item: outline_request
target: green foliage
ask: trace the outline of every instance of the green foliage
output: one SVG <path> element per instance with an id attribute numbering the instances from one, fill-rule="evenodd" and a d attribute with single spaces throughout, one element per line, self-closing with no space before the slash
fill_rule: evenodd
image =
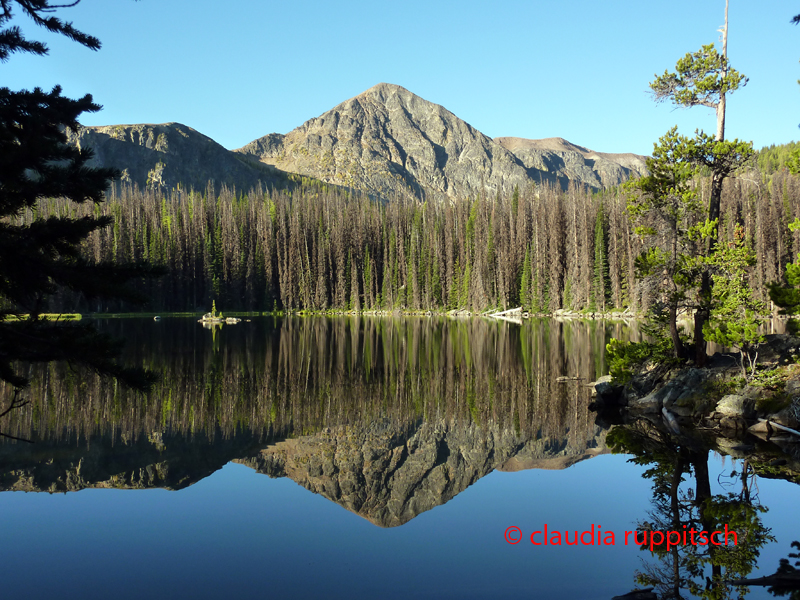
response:
<path id="1" fill-rule="evenodd" d="M 711 299 L 700 293 L 703 274 L 713 267 L 723 271 L 725 260 L 743 260 L 744 246 L 738 246 L 715 258 L 706 258 L 705 249 L 717 235 L 718 219 L 702 218 L 705 208 L 698 195 L 694 180 L 701 169 L 709 168 L 719 177 L 727 177 L 752 156 L 752 144 L 738 141 L 719 141 L 699 131 L 691 138 L 679 135 L 675 126 L 661 138 L 648 162 L 649 174 L 626 185 L 629 194 L 628 212 L 637 225 L 634 230 L 647 244 L 636 260 L 637 273 L 641 279 L 650 278 L 660 293 L 652 305 L 650 317 L 654 320 L 657 313 L 666 318 L 676 356 L 681 356 L 683 352 L 676 321 L 681 308 L 692 308 L 725 301 L 720 315 L 731 316 L 736 310 L 735 303 L 748 301 L 749 288 L 735 293 L 730 289 L 723 289 L 724 283 L 720 280 L 716 296 L 712 292 Z M 718 336 L 730 343 L 743 342 L 752 338 L 755 315 L 760 306 L 748 304 L 748 317 L 743 316 L 730 326 L 717 327 Z M 725 337 L 719 330 L 725 329 Z"/>
<path id="2" fill-rule="evenodd" d="M 795 147 L 792 151 L 787 161 L 786 165 L 790 173 L 795 175 L 800 174 L 800 147 Z"/>
<path id="3" fill-rule="evenodd" d="M 741 389 L 745 384 L 745 379 L 740 377 L 723 379 L 713 379 L 705 381 L 702 387 L 704 396 L 711 400 L 715 403 L 723 397 L 727 395 L 732 394 Z"/>
<path id="4" fill-rule="evenodd" d="M 768 286 L 770 299 L 778 306 L 782 309 L 780 314 L 787 314 L 791 315 L 800 314 L 800 254 L 795 261 L 795 262 L 787 265 L 784 275 L 785 284 L 771 283 Z M 788 226 L 793 231 L 797 229 L 800 224 L 797 219 Z"/>
<path id="5" fill-rule="evenodd" d="M 463 277 L 462 282 L 461 294 L 459 300 L 459 306 L 466 309 L 469 305 L 469 289 L 471 277 L 471 266 L 468 259 L 466 266 Z"/>
<path id="6" fill-rule="evenodd" d="M 524 310 L 528 310 L 531 306 L 530 290 L 531 280 L 531 271 L 530 248 L 526 247 L 525 255 L 520 285 L 520 291 L 519 296 L 521 305 Z"/>
<path id="7" fill-rule="evenodd" d="M 800 254 L 794 263 L 788 264 L 784 273 L 784 283 L 780 284 L 773 282 L 768 285 L 768 289 L 770 298 L 777 306 L 781 308 L 780 314 L 784 314 L 793 315 L 800 314 Z M 790 320 L 787 324 L 787 330 L 795 336 L 800 328 L 796 320 Z M 796 218 L 793 222 L 788 224 L 789 230 L 793 232 L 800 230 L 800 218 Z"/>
<path id="8" fill-rule="evenodd" d="M 695 141 L 678 134 L 676 126 L 659 139 L 654 148 L 653 157 L 647 160 L 649 175 L 627 183 L 629 216 L 637 225 L 634 230 L 647 244 L 636 260 L 637 275 L 643 279 L 650 278 L 659 294 L 651 306 L 650 317 L 654 321 L 666 314 L 675 356 L 682 356 L 683 350 L 677 331 L 677 313 L 682 306 L 691 301 L 690 294 L 696 289 L 700 271 L 696 259 L 701 254 L 694 229 L 700 220 L 702 205 L 691 182 L 697 171 Z"/>
<path id="9" fill-rule="evenodd" d="M 607 230 L 603 203 L 601 202 L 598 208 L 597 215 L 595 220 L 594 241 L 594 266 L 593 289 L 593 299 L 595 307 L 604 311 L 610 298 L 610 280 L 607 249 Z"/>
<path id="10" fill-rule="evenodd" d="M 790 143 L 778 145 L 772 144 L 761 149 L 756 152 L 756 161 L 759 171 L 766 176 L 787 169 L 790 173 L 797 174 L 800 172 L 800 145 L 796 142 L 790 142 Z"/>
<path id="11" fill-rule="evenodd" d="M 755 154 L 751 142 L 738 140 L 717 140 L 712 136 L 697 130 L 694 137 L 687 140 L 686 152 L 689 160 L 694 163 L 696 167 L 707 168 L 719 178 L 726 178 L 746 164 Z"/>
<path id="12" fill-rule="evenodd" d="M 761 370 L 757 371 L 750 381 L 751 385 L 757 386 L 776 391 L 781 391 L 784 389 L 789 373 L 787 369 L 783 367 Z"/>
<path id="13" fill-rule="evenodd" d="M 714 44 L 703 45 L 699 51 L 687 54 L 677 62 L 675 72 L 665 71 L 663 75 L 657 76 L 650 86 L 657 101 L 671 100 L 676 106 L 688 107 L 700 105 L 716 108 L 722 95 L 730 93 L 747 84 L 747 78 L 729 66 L 728 60 L 716 50 Z"/>
<path id="14" fill-rule="evenodd" d="M 710 548 L 707 553 L 692 552 L 687 555 L 688 572 L 695 576 L 687 582 L 689 592 L 697 597 L 713 599 L 722 598 L 721 592 L 725 589 L 718 584 L 709 587 L 704 576 L 704 566 L 710 563 L 725 574 L 725 579 L 730 580 L 747 576 L 755 566 L 761 550 L 767 543 L 776 541 L 770 529 L 763 524 L 761 515 L 767 512 L 767 508 L 749 501 L 740 494 L 729 493 L 724 495 L 715 495 L 705 501 L 701 509 L 703 519 L 708 526 L 708 531 L 721 530 L 727 525 L 729 531 L 737 531 L 737 543 Z M 741 477 L 741 473 L 733 472 L 732 477 Z"/>
<path id="15" fill-rule="evenodd" d="M 138 389 L 148 389 L 156 379 L 151 372 L 124 368 L 117 361 L 121 344 L 96 332 L 91 325 L 51 322 L 41 318 L 47 299 L 64 290 L 77 292 L 90 299 L 119 299 L 142 303 L 146 299 L 128 286 L 131 280 L 161 274 L 144 261 L 90 261 L 83 255 L 81 245 L 89 236 L 108 227 L 114 219 L 98 212 L 76 219 L 73 212 L 58 216 L 37 217 L 25 224 L 12 221 L 44 198 L 60 197 L 69 202 L 71 210 L 83 203 L 98 205 L 104 201 L 104 192 L 118 172 L 114 169 L 89 167 L 92 151 L 67 145 L 66 129 L 78 130 L 80 114 L 100 110 L 89 94 L 78 100 L 63 97 L 59 85 L 49 92 L 39 89 L 17 91 L 0 88 L 0 264 L 0 378 L 16 387 L 25 387 L 30 381 L 18 372 L 19 363 L 66 361 L 84 365 L 99 373 L 113 376 Z M 93 49 L 99 48 L 99 40 L 81 32 L 50 14 L 56 9 L 75 5 L 50 5 L 48 0 L 16 3 L 35 23 Z M 25 39 L 17 26 L 0 29 L 0 62 L 14 52 L 47 53 L 45 44 Z M 11 18 L 11 2 L 4 2 L 0 26 L 5 26 Z M 30 317 L 20 322 L 7 317 L 26 313 Z"/>
<path id="16" fill-rule="evenodd" d="M 706 261 L 714 270 L 713 275 L 712 297 L 714 304 L 710 320 L 706 322 L 704 332 L 707 339 L 726 347 L 733 347 L 740 350 L 740 364 L 744 377 L 752 377 L 755 372 L 755 360 L 759 344 L 765 339 L 759 332 L 759 327 L 763 319 L 761 315 L 766 313 L 766 303 L 755 299 L 748 282 L 749 269 L 755 262 L 754 252 L 745 243 L 743 227 L 737 225 L 734 231 L 734 238 L 732 242 L 718 244 L 713 255 Z"/>
<path id="17" fill-rule="evenodd" d="M 634 376 L 649 359 L 658 362 L 667 362 L 671 360 L 669 341 L 665 340 L 657 342 L 627 342 L 612 338 L 606 347 L 606 359 L 609 366 L 609 372 L 614 383 L 625 384 Z"/>

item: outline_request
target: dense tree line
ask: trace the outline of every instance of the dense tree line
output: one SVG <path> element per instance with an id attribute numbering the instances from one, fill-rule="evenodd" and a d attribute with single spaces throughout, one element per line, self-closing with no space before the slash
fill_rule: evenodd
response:
<path id="1" fill-rule="evenodd" d="M 800 147 L 800 143 L 795 142 L 778 145 L 773 144 L 763 148 L 756 153 L 756 159 L 759 171 L 766 174 L 771 174 L 791 167 L 795 160 L 794 156 Z"/>
<path id="2" fill-rule="evenodd" d="M 121 188 L 100 205 L 80 207 L 58 199 L 41 202 L 18 219 L 24 223 L 43 215 L 115 217 L 113 226 L 93 233 L 84 246 L 90 261 L 148 261 L 166 266 L 170 273 L 158 281 L 140 282 L 140 291 L 151 297 L 153 311 L 200 311 L 209 309 L 213 300 L 220 310 L 465 310 L 476 311 L 520 306 L 538 314 L 559 310 L 645 310 L 654 292 L 636 280 L 635 261 L 641 249 L 628 218 L 625 193 L 618 189 L 597 193 L 574 187 L 566 191 L 546 186 L 516 191 L 508 196 L 467 198 L 449 203 L 426 202 L 403 196 L 385 202 L 314 183 L 289 191 L 252 191 L 247 195 L 224 189 L 218 194 L 178 190 L 167 192 Z M 722 201 L 720 239 L 731 239 L 738 223 L 758 256 L 751 282 L 759 299 L 768 300 L 767 283 L 778 281 L 800 247 L 800 233 L 792 233 L 787 225 L 800 214 L 800 180 L 784 169 L 767 176 L 755 170 L 726 181 Z M 120 310 L 124 305 L 106 301 L 87 302 L 66 291 L 55 298 L 50 310 L 92 312 Z M 709 198 L 709 180 L 696 182 L 703 202 Z"/>

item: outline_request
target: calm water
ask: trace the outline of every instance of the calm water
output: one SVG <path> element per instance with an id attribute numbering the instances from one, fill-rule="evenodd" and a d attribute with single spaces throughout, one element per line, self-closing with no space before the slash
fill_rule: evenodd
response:
<path id="1" fill-rule="evenodd" d="M 783 479 L 800 471 L 799 462 L 773 445 L 756 446 L 743 484 L 744 462 L 718 452 L 737 442 L 667 438 L 645 423 L 610 430 L 596 424 L 586 383 L 605 372 L 603 349 L 608 338 L 635 335 L 620 325 L 532 320 L 523 324 L 435 319 L 294 319 L 261 319 L 209 331 L 190 319 L 106 321 L 101 328 L 128 339 L 127 361 L 163 370 L 164 380 L 149 398 L 129 393 L 110 382 L 63 367 L 43 368 L 28 393 L 31 403 L 2 422 L 2 432 L 36 442 L 0 442 L 0 576 L 3 597 L 241 598 L 610 598 L 637 588 L 636 573 L 647 573 L 669 589 L 677 566 L 684 598 L 721 564 L 722 573 L 744 561 L 748 577 L 772 573 L 800 535 L 800 487 Z M 646 523 L 665 529 L 705 523 L 729 523 L 749 533 L 739 555 L 697 547 L 652 552 L 624 542 L 624 534 Z M 615 533 L 615 544 L 534 546 L 529 538 L 547 523 L 550 532 L 598 530 Z M 510 526 L 519 527 L 523 540 L 510 545 L 503 536 Z M 752 588 L 748 598 L 772 597 L 762 588 Z M 716 590 L 716 597 L 737 597 L 735 590 Z M 707 504 L 696 501 L 706 482 Z M 786 465 L 765 467 L 777 458 Z M 558 376 L 581 378 L 561 383 Z"/>

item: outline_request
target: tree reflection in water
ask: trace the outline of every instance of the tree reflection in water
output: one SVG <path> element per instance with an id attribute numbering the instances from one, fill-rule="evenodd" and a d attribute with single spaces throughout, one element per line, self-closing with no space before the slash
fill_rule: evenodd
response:
<path id="1" fill-rule="evenodd" d="M 133 342 L 127 363 L 160 366 L 165 377 L 150 397 L 136 396 L 103 379 L 54 366 L 40 372 L 28 393 L 32 404 L 17 412 L 3 426 L 11 433 L 38 441 L 31 450 L 0 443 L 0 489 L 66 491 L 95 487 L 180 489 L 192 484 L 233 460 L 271 476 L 285 476 L 383 527 L 400 526 L 420 513 L 445 502 L 494 469 L 562 468 L 605 451 L 604 433 L 588 411 L 589 389 L 584 385 L 604 371 L 603 349 L 610 336 L 626 335 L 621 324 L 533 320 L 521 326 L 488 320 L 349 318 L 264 319 L 208 332 L 192 321 L 113 323 L 109 327 Z"/>
<path id="2" fill-rule="evenodd" d="M 653 481 L 653 496 L 650 520 L 636 523 L 637 531 L 703 531 L 712 532 L 727 529 L 737 533 L 736 544 L 721 545 L 679 544 L 667 548 L 668 544 L 642 545 L 642 550 L 650 552 L 654 560 L 644 562 L 643 568 L 635 576 L 637 583 L 655 587 L 661 598 L 684 598 L 685 591 L 692 596 L 717 600 L 744 596 L 748 591 L 746 587 L 729 585 L 730 581 L 745 578 L 754 568 L 762 547 L 775 539 L 763 524 L 760 515 L 768 510 L 759 503 L 755 488 L 756 474 L 748 462 L 744 461 L 739 471 L 733 468 L 723 483 L 734 490 L 720 494 L 712 494 L 708 465 L 710 447 L 701 440 L 685 437 L 677 438 L 641 421 L 633 426 L 617 426 L 608 435 L 607 442 L 613 451 L 634 454 L 631 462 L 649 467 L 644 476 Z"/>
<path id="3" fill-rule="evenodd" d="M 408 423 L 431 418 L 497 425 L 545 437 L 595 427 L 584 405 L 590 394 L 584 385 L 604 372 L 604 347 L 610 336 L 626 337 L 624 324 L 597 322 L 558 322 L 550 319 L 532 320 L 523 326 L 492 321 L 418 318 L 297 318 L 263 319 L 208 332 L 191 320 L 165 319 L 157 324 L 144 320 L 111 322 L 103 328 L 128 340 L 127 363 L 160 369 L 163 380 L 147 398 L 120 388 L 112 381 L 56 364 L 31 373 L 35 380 L 25 394 L 32 404 L 8 416 L 1 425 L 5 433 L 36 439 L 90 438 L 98 435 L 129 440 L 153 433 L 231 437 L 244 430 L 264 437 L 306 434 L 333 426 L 368 422 L 381 417 Z M 580 381 L 557 383 L 558 376 L 581 377 Z"/>

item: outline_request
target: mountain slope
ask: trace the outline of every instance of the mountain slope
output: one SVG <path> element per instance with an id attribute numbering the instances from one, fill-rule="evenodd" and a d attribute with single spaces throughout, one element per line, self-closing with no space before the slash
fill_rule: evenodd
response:
<path id="1" fill-rule="evenodd" d="M 83 127 L 77 132 L 67 131 L 70 144 L 94 148 L 93 166 L 113 166 L 123 171 L 122 181 L 144 186 L 206 188 L 208 181 L 245 191 L 262 184 L 266 187 L 291 187 L 293 173 L 329 183 L 359 189 L 384 199 L 410 192 L 418 196 L 437 199 L 511 193 L 516 186 L 523 190 L 538 184 L 553 184 L 566 188 L 572 182 L 598 189 L 618 184 L 632 176 L 645 173 L 644 156 L 598 153 L 558 138 L 533 140 L 511 137 L 491 139 L 443 107 L 423 99 L 400 86 L 382 83 L 344 102 L 286 134 L 272 133 L 256 140 L 232 152 L 191 128 L 177 123 Z"/>
<path id="2" fill-rule="evenodd" d="M 442 107 L 427 101 L 396 85 L 379 84 L 307 122 L 284 136 L 272 135 L 263 137 L 237 150 L 283 170 L 314 176 L 324 181 L 364 189 L 383 197 L 411 189 L 416 194 L 440 196 L 470 195 L 478 192 L 483 185 L 490 193 L 511 191 L 515 185 L 528 186 L 532 175 L 513 154 Z"/>
<path id="3" fill-rule="evenodd" d="M 236 461 L 272 477 L 288 477 L 307 489 L 321 495 L 381 527 L 396 527 L 409 521 L 421 513 L 446 503 L 478 480 L 496 469 L 514 471 L 530 468 L 562 469 L 606 451 L 605 433 L 592 423 L 568 434 L 572 440 L 524 435 L 492 425 L 481 427 L 474 424 L 460 425 L 440 419 L 412 426 L 379 420 L 364 426 L 349 426 L 327 429 L 316 434 L 297 437 L 268 446 L 252 457 Z"/>
<path id="4" fill-rule="evenodd" d="M 519 138 L 489 138 L 441 106 L 431 103 L 396 85 L 381 83 L 284 135 L 272 134 L 258 139 L 236 151 L 285 170 L 311 176 L 333 183 L 364 189 L 383 197 L 410 190 L 419 195 L 438 197 L 470 196 L 485 190 L 490 195 L 497 192 L 509 194 L 516 185 L 522 188 L 541 183 L 552 183 L 566 187 L 571 181 L 597 188 L 619 184 L 633 175 L 644 173 L 644 158 L 631 154 L 618 155 L 597 153 L 556 138 L 548 140 L 526 140 Z"/>
<path id="5" fill-rule="evenodd" d="M 541 170 L 553 174 L 560 179 L 578 181 L 595 188 L 615 186 L 634 176 L 640 176 L 646 173 L 645 157 L 631 153 L 617 154 L 596 152 L 573 144 L 561 138 L 550 138 L 535 140 L 512 137 L 498 137 L 493 140 L 516 155 L 529 170 Z"/>
<path id="6" fill-rule="evenodd" d="M 223 147 L 210 138 L 180 123 L 156 124 L 149 124 L 82 127 L 76 132 L 67 129 L 68 142 L 78 147 L 91 147 L 96 154 L 88 166 L 111 166 L 122 170 L 122 183 L 134 183 L 141 187 L 153 185 L 171 188 L 181 185 L 200 191 L 205 190 L 209 181 L 213 179 L 218 189 L 221 184 L 247 191 L 261 182 L 266 185 L 274 185 L 285 181 L 286 176 L 264 165 L 255 165 Z"/>

